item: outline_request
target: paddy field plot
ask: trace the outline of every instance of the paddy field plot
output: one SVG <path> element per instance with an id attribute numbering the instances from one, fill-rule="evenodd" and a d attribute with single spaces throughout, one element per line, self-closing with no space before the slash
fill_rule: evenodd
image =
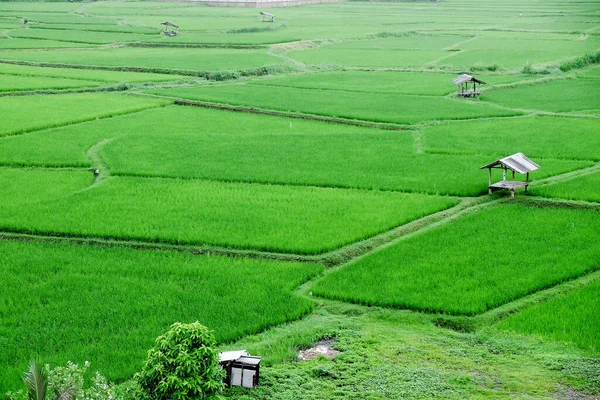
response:
<path id="1" fill-rule="evenodd" d="M 532 194 L 539 196 L 548 197 L 559 198 L 571 200 L 581 200 L 595 202 L 600 202 L 600 173 L 594 173 L 559 182 L 537 187 L 533 186 L 532 189 Z"/>
<path id="2" fill-rule="evenodd" d="M 558 159 L 567 159 L 600 161 L 600 122 L 594 118 L 584 118 L 541 116 L 527 116 L 525 117 L 478 121 L 452 122 L 429 126 L 422 129 L 422 139 L 424 150 L 432 153 L 455 154 L 473 154 L 506 155 L 522 152 L 531 157 L 544 157 Z"/>
<path id="3" fill-rule="evenodd" d="M 219 103 L 306 114 L 319 115 L 328 117 L 402 124 L 414 124 L 430 120 L 467 119 L 486 117 L 519 115 L 519 112 L 500 108 L 477 102 L 461 102 L 449 99 L 429 96 L 420 96 L 380 93 L 367 96 L 363 93 L 341 91 L 291 88 L 285 87 L 270 87 L 247 84 L 228 84 L 209 86 L 198 88 L 149 89 L 143 90 L 148 93 L 180 99 Z"/>
<path id="4" fill-rule="evenodd" d="M 351 92 L 372 93 L 443 96 L 456 91 L 452 79 L 456 78 L 456 74 L 434 72 L 430 73 L 422 72 L 376 71 L 336 71 L 286 77 L 279 77 L 253 81 L 251 85 L 278 86 L 305 89 L 338 90 Z M 488 84 L 503 84 L 521 81 L 523 77 L 515 75 L 499 75 L 488 78 Z"/>
<path id="5" fill-rule="evenodd" d="M 475 211 L 457 220 L 430 231 L 415 235 L 367 256 L 328 274 L 311 289 L 316 295 L 368 305 L 376 305 L 450 314 L 471 315 L 481 313 L 534 292 L 597 269 L 600 265 L 600 249 L 597 245 L 597 238 L 600 234 L 600 211 L 560 208 L 541 208 L 519 204 L 503 204 L 499 206 Z"/>
<path id="6" fill-rule="evenodd" d="M 211 328 L 220 342 L 229 341 L 297 318 L 312 310 L 313 303 L 292 293 L 295 287 L 321 271 L 323 267 L 317 265 L 185 254 L 173 252 L 149 251 L 52 243 L 17 242 L 2 240 L 0 244 L 0 280 L 4 283 L 0 295 L 0 332 L 3 340 L 0 355 L 0 393 L 20 388 L 23 367 L 35 355 L 54 365 L 65 365 L 68 360 L 79 363 L 92 359 L 93 368 L 113 380 L 130 378 L 139 369 L 156 337 L 163 332 L 175 321 L 192 322 L 197 320 Z"/>
<path id="7" fill-rule="evenodd" d="M 20 29 L 10 31 L 10 37 L 16 38 L 50 40 L 73 43 L 96 44 L 100 44 L 121 43 L 142 41 L 150 36 L 145 34 L 116 32 L 104 32 L 84 30 L 45 29 L 33 29 Z M 156 32 L 154 35 L 159 36 Z"/>
<path id="8" fill-rule="evenodd" d="M 29 204 L 25 207 L 12 201 L 10 194 L 1 200 L 6 205 L 0 212 L 0 228 L 11 231 L 67 236 L 79 236 L 113 238 L 128 240 L 161 241 L 179 244 L 205 244 L 233 248 L 243 248 L 307 254 L 321 253 L 383 232 L 410 221 L 455 205 L 458 199 L 444 197 L 384 192 L 212 182 L 208 181 L 149 178 L 112 177 L 105 182 L 70 193 L 52 201 Z M 24 175 L 18 183 L 27 189 L 30 184 Z M 11 175 L 11 168 L 3 172 Z"/>
<path id="9" fill-rule="evenodd" d="M 85 81 L 100 82 L 104 84 L 115 83 L 130 83 L 153 82 L 176 81 L 190 80 L 194 78 L 187 76 L 168 74 L 163 74 L 136 72 L 113 71 L 78 69 L 45 67 L 10 64 L 0 64 L 0 75 L 23 77 L 51 78 L 76 79 Z"/>
<path id="10" fill-rule="evenodd" d="M 600 352 L 600 292 L 600 280 L 596 282 L 570 293 L 553 299 L 545 303 L 539 304 L 513 315 L 497 324 L 498 328 L 526 334 L 532 334 L 561 341 L 573 343 L 580 347 L 587 349 L 595 353 Z"/>
<path id="11" fill-rule="evenodd" d="M 50 40 L 29 39 L 19 38 L 0 38 L 0 50 L 38 49 L 61 48 L 84 48 L 93 47 L 93 45 L 80 43 L 65 42 Z"/>
<path id="12" fill-rule="evenodd" d="M 44 51 L 29 50 L 5 52 L 0 52 L 0 59 L 24 61 L 43 63 L 106 67 L 124 69 L 142 68 L 150 71 L 155 70 L 211 71 L 224 70 L 236 70 L 261 67 L 281 63 L 277 58 L 267 55 L 265 49 L 213 49 L 209 48 L 197 49 L 120 47 L 122 48 L 78 50 Z"/>
<path id="13" fill-rule="evenodd" d="M 600 81 L 587 79 L 577 80 L 563 79 L 535 85 L 525 85 L 511 88 L 499 89 L 482 94 L 480 99 L 516 109 L 540 110 L 551 112 L 570 112 L 589 111 L 596 114 L 600 114 Z"/>
<path id="14" fill-rule="evenodd" d="M 125 176 L 161 177 L 211 180 L 387 190 L 446 195 L 476 195 L 486 191 L 487 176 L 476 168 L 489 162 L 491 155 L 416 154 L 414 132 L 381 130 L 321 122 L 192 107 L 168 106 L 132 114 L 0 139 L 0 164 L 18 166 L 93 167 L 88 151 L 94 147 L 111 174 Z M 581 160 L 548 160 L 536 159 L 545 166 L 531 178 L 537 179 L 591 166 L 594 162 Z"/>
<path id="15" fill-rule="evenodd" d="M 158 107 L 169 103 L 165 101 L 120 94 L 92 93 L 84 93 L 80 94 L 69 94 L 8 97 L 0 97 L 0 113 L 3 117 L 2 124 L 0 128 L 0 136 L 11 135 L 56 126 L 60 126 L 88 120 L 133 112 L 154 107 Z M 32 118 L 32 110 L 35 110 L 35 118 Z"/>
<path id="16" fill-rule="evenodd" d="M 78 80 L 62 78 L 58 78 L 19 76 L 0 74 L 0 92 L 12 92 L 33 90 L 54 89 L 58 90 L 63 89 L 69 89 L 87 87 L 95 87 L 100 86 L 100 83 L 92 81 Z"/>

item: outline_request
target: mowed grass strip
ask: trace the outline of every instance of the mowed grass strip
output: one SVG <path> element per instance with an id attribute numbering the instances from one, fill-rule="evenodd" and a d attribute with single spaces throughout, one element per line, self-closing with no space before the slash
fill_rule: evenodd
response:
<path id="1" fill-rule="evenodd" d="M 432 194 L 477 195 L 487 191 L 487 177 L 478 167 L 497 157 L 476 155 L 416 154 L 413 133 L 408 131 L 390 131 L 312 121 L 192 107 L 169 106 L 111 118 L 4 138 L 0 142 L 0 164 L 20 166 L 91 167 L 92 163 L 87 154 L 89 148 L 105 140 L 112 139 L 97 150 L 113 175 L 180 178 L 352 188 L 390 190 Z M 550 160 L 537 158 L 544 167 L 531 176 L 533 180 L 593 165 L 591 161 Z"/>
<path id="2" fill-rule="evenodd" d="M 600 160 L 600 124 L 597 119 L 543 116 L 530 116 L 526 117 L 492 120 L 457 122 L 444 123 L 422 128 L 422 143 L 426 152 L 451 154 L 473 154 L 506 155 L 522 152 L 531 157 L 544 157 L 560 159 Z"/>
<path id="3" fill-rule="evenodd" d="M 102 118 L 162 106 L 170 102 L 158 99 L 152 99 L 120 94 L 92 93 L 83 93 L 81 94 L 69 94 L 5 97 L 0 98 L 0 113 L 2 117 L 2 124 L 0 128 L 0 136 L 15 134 L 57 126 L 71 124 L 97 118 Z"/>
<path id="4" fill-rule="evenodd" d="M 199 321 L 214 331 L 219 342 L 226 342 L 298 318 L 311 310 L 313 303 L 291 293 L 294 288 L 322 271 L 323 267 L 318 265 L 211 256 L 198 256 L 182 253 L 111 248 L 52 243 L 0 241 L 0 278 L 3 288 L 0 292 L 0 333 L 2 348 L 0 355 L 0 392 L 22 388 L 22 376 L 30 359 L 37 357 L 53 365 L 65 365 L 68 360 L 79 363 L 90 360 L 93 368 L 113 380 L 127 379 L 139 370 L 148 350 L 154 344 L 154 339 L 176 321 L 187 322 Z"/>
<path id="5" fill-rule="evenodd" d="M 93 66 L 120 68 L 134 68 L 182 70 L 191 71 L 210 71 L 233 70 L 262 67 L 271 64 L 280 64 L 279 60 L 272 56 L 267 55 L 265 49 L 219 49 L 207 48 L 203 49 L 191 48 L 149 48 L 124 47 L 120 48 L 79 50 L 36 51 L 31 50 L 0 52 L 0 59 L 61 64 Z"/>
<path id="6" fill-rule="evenodd" d="M 586 79 L 563 79 L 532 85 L 527 85 L 495 90 L 482 94 L 481 99 L 487 101 L 518 109 L 537 110 L 553 112 L 575 112 L 579 111 L 592 110 L 600 114 L 600 80 Z"/>
<path id="7" fill-rule="evenodd" d="M 596 245 L 600 232 L 600 211 L 559 208 L 540 208 L 516 203 L 503 205 L 474 212 L 457 220 L 430 231 L 406 239 L 333 272 L 312 287 L 312 292 L 320 296 L 369 305 L 377 305 L 448 314 L 473 315 L 481 313 L 536 291 L 578 276 L 600 267 L 600 247 Z"/>
<path id="8" fill-rule="evenodd" d="M 573 343 L 580 347 L 595 353 L 600 352 L 600 281 L 596 281 L 590 285 L 563 296 L 555 298 L 547 302 L 536 305 L 519 313 L 513 315 L 497 324 L 498 328 L 526 334 L 533 334 L 560 341 Z"/>
<path id="9" fill-rule="evenodd" d="M 23 65 L 9 64 L 0 64 L 0 73 L 18 76 L 75 79 L 108 83 L 116 83 L 127 82 L 131 83 L 144 82 L 155 82 L 179 80 L 189 80 L 194 79 L 188 76 L 169 74 L 160 74 L 136 72 L 112 71 L 62 68 L 44 67 Z"/>
<path id="10" fill-rule="evenodd" d="M 73 236 L 82 236 L 159 241 L 181 244 L 207 244 L 232 248 L 248 248 L 262 250 L 311 254 L 323 252 L 372 236 L 410 221 L 455 205 L 458 199 L 453 198 L 385 192 L 244 184 L 150 178 L 113 177 L 94 188 L 52 201 L 21 206 L 12 202 L 10 195 L 0 199 L 6 206 L 0 210 L 0 228 L 14 231 Z M 27 189 L 30 184 L 25 176 L 19 182 Z"/>
<path id="11" fill-rule="evenodd" d="M 279 111 L 319 115 L 328 117 L 402 124 L 414 124 L 431 120 L 455 120 L 497 116 L 507 116 L 520 115 L 519 112 L 503 109 L 476 102 L 466 101 L 461 102 L 448 99 L 435 97 L 380 93 L 368 95 L 344 91 L 329 91 L 281 87 L 268 87 L 244 84 L 231 84 L 194 88 L 150 89 L 144 91 L 148 93 L 177 98 L 252 107 Z"/>
<path id="12" fill-rule="evenodd" d="M 531 189 L 532 194 L 539 196 L 565 199 L 572 200 L 581 200 L 595 202 L 600 202 L 600 173 L 595 173 L 574 178 L 569 180 L 537 187 L 533 185 Z"/>

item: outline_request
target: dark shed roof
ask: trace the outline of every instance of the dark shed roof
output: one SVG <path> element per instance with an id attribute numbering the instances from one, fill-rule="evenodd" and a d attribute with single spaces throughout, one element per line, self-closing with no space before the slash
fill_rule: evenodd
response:
<path id="1" fill-rule="evenodd" d="M 540 166 L 531 160 L 522 153 L 519 152 L 510 156 L 500 159 L 489 164 L 484 166 L 480 167 L 480 169 L 493 168 L 499 165 L 501 165 L 513 171 L 523 174 L 536 170 L 540 168 Z"/>
<path id="2" fill-rule="evenodd" d="M 160 24 L 162 25 L 169 26 L 177 28 L 179 28 L 179 26 L 170 22 L 166 21 L 166 22 Z"/>

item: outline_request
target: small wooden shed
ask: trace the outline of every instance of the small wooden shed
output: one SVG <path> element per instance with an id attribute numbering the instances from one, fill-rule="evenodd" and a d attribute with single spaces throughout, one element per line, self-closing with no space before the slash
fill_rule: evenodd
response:
<path id="1" fill-rule="evenodd" d="M 540 166 L 521 153 L 520 152 L 498 160 L 479 168 L 489 170 L 488 191 L 490 195 L 493 190 L 507 190 L 511 191 L 511 197 L 514 197 L 515 190 L 524 187 L 526 192 L 529 184 L 529 173 L 540 168 Z M 492 168 L 503 169 L 503 177 L 502 181 L 492 184 Z M 522 174 L 526 174 L 526 181 L 515 181 L 515 172 Z M 507 180 L 507 171 L 512 170 L 512 180 Z"/>
<path id="2" fill-rule="evenodd" d="M 226 372 L 226 377 L 224 378 L 224 382 L 227 387 L 236 386 L 241 386 L 247 388 L 254 388 L 258 386 L 260 375 L 260 367 L 261 357 L 251 356 L 246 350 L 241 350 L 237 351 L 219 352 L 220 361 L 220 365 Z"/>
<path id="3" fill-rule="evenodd" d="M 262 17 L 262 22 L 274 22 L 275 16 L 276 15 L 266 12 L 262 11 L 259 13 Z"/>
<path id="4" fill-rule="evenodd" d="M 177 36 L 178 34 L 178 32 L 179 26 L 175 24 L 168 21 L 165 22 L 160 24 L 165 26 L 164 34 L 167 36 Z M 175 30 L 171 29 L 168 27 L 175 28 Z"/>
<path id="5" fill-rule="evenodd" d="M 478 97 L 481 93 L 480 86 L 487 83 L 467 74 L 463 74 L 458 77 L 452 80 L 458 87 L 458 95 L 462 97 Z M 479 90 L 477 90 L 477 84 L 479 84 Z"/>

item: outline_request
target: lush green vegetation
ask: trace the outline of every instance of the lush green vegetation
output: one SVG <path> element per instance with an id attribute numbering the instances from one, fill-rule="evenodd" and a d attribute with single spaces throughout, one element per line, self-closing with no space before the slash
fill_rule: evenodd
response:
<path id="1" fill-rule="evenodd" d="M 0 330 L 3 340 L 3 350 L 0 354 L 0 392 L 19 387 L 23 367 L 33 356 L 39 356 L 53 364 L 65 364 L 68 359 L 82 364 L 86 360 L 94 360 L 95 367 L 105 372 L 109 379 L 128 378 L 139 369 L 155 338 L 175 321 L 200 322 L 211 327 L 220 342 L 228 341 L 298 317 L 312 309 L 312 302 L 291 294 L 294 288 L 322 270 L 321 266 L 213 256 L 198 256 L 173 252 L 147 251 L 62 244 L 15 242 L 3 240 L 0 244 L 0 280 L 4 283 L 0 295 Z"/>
<path id="2" fill-rule="evenodd" d="M 154 74 L 150 73 L 94 70 L 43 67 L 8 64 L 0 64 L 0 74 L 5 74 L 13 76 L 42 77 L 76 79 L 87 81 L 93 81 L 107 83 L 120 83 L 125 82 L 129 83 L 150 82 L 155 82 L 181 80 L 189 80 L 193 78 L 187 76 L 164 74 Z"/>
<path id="3" fill-rule="evenodd" d="M 366 96 L 362 93 L 343 91 L 304 89 L 281 87 L 269 87 L 241 84 L 207 86 L 200 88 L 147 89 L 148 93 L 177 98 L 248 106 L 267 109 L 327 116 L 331 117 L 403 124 L 413 124 L 429 120 L 467 119 L 496 116 L 508 116 L 519 115 L 519 112 L 493 107 L 476 102 L 459 102 L 451 99 L 421 96 L 381 93 Z"/>
<path id="4" fill-rule="evenodd" d="M 569 294 L 535 306 L 498 323 L 499 328 L 527 334 L 535 334 L 567 342 L 571 342 L 595 352 L 600 351 L 600 310 L 600 280 L 588 286 Z"/>
<path id="5" fill-rule="evenodd" d="M 85 87 L 96 87 L 100 85 L 98 82 L 60 78 L 37 77 L 19 76 L 0 74 L 0 92 L 6 92 L 21 91 L 45 89 L 67 89 Z"/>
<path id="6" fill-rule="evenodd" d="M 7 230 L 74 236 L 90 236 L 172 242 L 182 244 L 208 244 L 240 248 L 250 248 L 302 253 L 319 253 L 377 234 L 402 224 L 456 204 L 456 199 L 442 197 L 384 192 L 356 191 L 337 189 L 310 188 L 226 183 L 205 181 L 114 177 L 104 183 L 50 202 L 31 204 L 25 209 L 18 204 L 12 205 L 10 196 L 1 200 L 7 205 L 0 210 L 0 226 Z M 26 178 L 18 182 L 26 189 L 29 185 Z"/>
<path id="7" fill-rule="evenodd" d="M 159 70 L 207 71 L 226 70 L 236 70 L 260 67 L 278 63 L 277 59 L 266 54 L 264 50 L 217 49 L 155 48 L 123 47 L 119 48 L 79 50 L 42 51 L 38 50 L 25 50 L 17 52 L 0 52 L 0 59 L 47 63 L 106 67 L 127 69 L 142 68 L 148 71 Z"/>
<path id="8" fill-rule="evenodd" d="M 587 210 L 548 208 L 540 208 L 518 204 L 506 204 L 474 212 L 456 221 L 410 238 L 372 254 L 329 274 L 311 288 L 316 295 L 369 305 L 379 305 L 433 312 L 471 315 L 483 312 L 531 293 L 598 268 L 600 260 L 600 248 L 594 244 L 600 232 L 600 212 Z"/>
<path id="9" fill-rule="evenodd" d="M 572 200 L 582 200 L 596 202 L 600 202 L 600 191 L 598 190 L 600 187 L 600 173 L 597 172 L 592 174 L 586 175 L 561 182 L 537 187 L 533 186 L 532 191 L 533 194 L 546 197 L 553 197 Z"/>
<path id="10" fill-rule="evenodd" d="M 533 86 L 526 85 L 502 90 L 492 91 L 481 96 L 482 100 L 498 103 L 512 108 L 534 110 L 541 110 L 555 112 L 574 112 L 586 110 L 593 110 L 596 114 L 600 113 L 600 107 L 599 103 L 600 99 L 600 82 L 595 80 L 558 80 Z"/>
<path id="11" fill-rule="evenodd" d="M 497 120 L 469 121 L 465 122 L 447 123 L 425 127 L 422 132 L 424 151 L 433 153 L 506 155 L 522 152 L 531 157 L 547 157 L 557 159 L 575 159 L 600 161 L 600 136 L 598 132 L 598 121 L 593 118 L 579 118 L 540 116 L 529 116 L 521 118 L 512 118 Z"/>
<path id="12" fill-rule="evenodd" d="M 67 125 L 94 119 L 110 117 L 110 116 L 129 113 L 155 107 L 159 107 L 168 103 L 168 101 L 118 94 L 92 93 L 84 93 L 82 94 L 64 94 L 44 96 L 21 96 L 12 98 L 0 97 L 0 112 L 3 116 L 2 125 L 0 129 L 0 136 L 10 135 L 42 129 L 50 127 Z M 35 110 L 35 118 L 31 118 L 31 110 Z"/>

